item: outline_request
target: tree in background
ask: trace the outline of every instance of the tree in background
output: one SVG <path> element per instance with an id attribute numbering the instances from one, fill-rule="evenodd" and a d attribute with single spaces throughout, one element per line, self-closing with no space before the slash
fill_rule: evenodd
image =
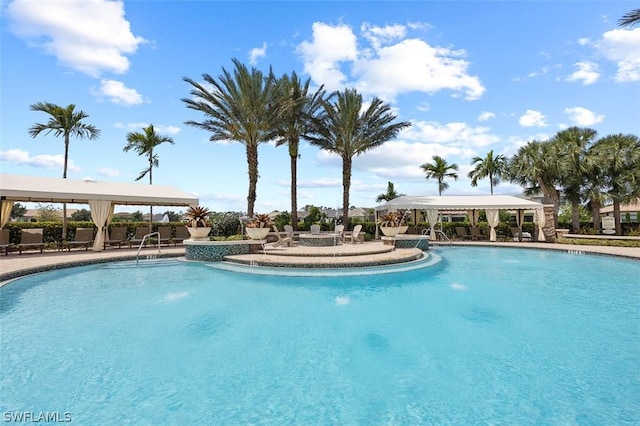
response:
<path id="1" fill-rule="evenodd" d="M 388 184 L 386 193 L 381 194 L 377 196 L 376 200 L 377 204 L 383 201 L 390 201 L 401 196 L 403 196 L 406 194 L 401 194 L 396 191 L 393 183 L 389 181 Z"/>
<path id="2" fill-rule="evenodd" d="M 493 150 L 492 150 L 487 153 L 485 158 L 477 157 L 479 156 L 473 157 L 471 165 L 475 165 L 474 169 L 468 173 L 468 177 L 471 178 L 471 187 L 477 187 L 479 179 L 489 178 L 491 196 L 494 192 L 493 189 L 505 178 L 508 176 L 507 171 L 508 166 L 506 157 L 502 154 L 495 156 Z"/>
<path id="3" fill-rule="evenodd" d="M 89 210 L 85 209 L 81 209 L 71 214 L 71 220 L 76 221 L 92 221 L 91 214 Z"/>
<path id="4" fill-rule="evenodd" d="M 627 13 L 621 18 L 618 21 L 618 25 L 622 27 L 627 27 L 631 28 L 636 24 L 640 23 L 640 9 L 636 9 Z"/>
<path id="5" fill-rule="evenodd" d="M 24 217 L 27 211 L 27 208 L 23 205 L 17 202 L 13 204 L 11 214 L 10 213 L 10 218 L 14 220 L 17 219 Z"/>
<path id="6" fill-rule="evenodd" d="M 391 107 L 375 96 L 367 108 L 364 108 L 362 95 L 354 89 L 346 89 L 342 92 L 334 92 L 330 98 L 323 100 L 321 113 L 314 121 L 314 128 L 312 134 L 306 138 L 310 143 L 338 156 L 342 159 L 343 204 L 342 211 L 348 212 L 353 158 L 396 138 L 401 130 L 411 125 L 407 122 L 394 122 L 397 116 L 391 112 Z M 343 223 L 347 230 L 349 225 L 348 213 L 343 218 Z"/>
<path id="7" fill-rule="evenodd" d="M 267 78 L 256 68 L 249 69 L 237 59 L 232 59 L 235 69 L 232 73 L 223 68 L 220 76 L 216 79 L 207 74 L 203 74 L 203 84 L 186 77 L 182 79 L 191 85 L 190 98 L 182 98 L 187 108 L 202 112 L 206 118 L 201 122 L 190 120 L 184 124 L 211 132 L 210 141 L 225 140 L 239 142 L 245 146 L 249 178 L 249 186 L 247 200 L 247 215 L 253 218 L 258 176 L 258 145 L 273 140 L 276 136 L 276 127 L 275 123 L 279 109 L 276 101 L 279 90 L 278 82 L 271 73 Z"/>
<path id="8" fill-rule="evenodd" d="M 443 181 L 446 178 L 452 178 L 456 181 L 459 175 L 455 172 L 459 169 L 457 164 L 448 164 L 446 160 L 439 156 L 435 155 L 432 158 L 434 163 L 423 163 L 420 167 L 425 174 L 425 179 L 436 179 L 438 183 L 438 192 L 441 197 L 442 191 L 448 188 L 449 184 Z"/>
<path id="9" fill-rule="evenodd" d="M 153 124 L 142 129 L 142 132 L 129 132 L 127 135 L 127 143 L 123 149 L 124 153 L 133 150 L 140 156 L 146 156 L 149 164 L 146 168 L 142 170 L 136 181 L 140 180 L 148 174 L 150 186 L 153 182 L 152 177 L 152 169 L 159 166 L 158 154 L 153 152 L 158 146 L 164 143 L 174 144 L 173 139 L 169 136 L 158 134 L 155 130 Z M 150 205 L 150 233 L 153 219 L 153 207 Z"/>
<path id="10" fill-rule="evenodd" d="M 61 222 L 62 218 L 59 209 L 57 209 L 52 205 L 48 205 L 38 204 L 36 207 L 36 220 L 39 222 Z"/>
<path id="11" fill-rule="evenodd" d="M 52 132 L 55 137 L 63 136 L 65 146 L 64 157 L 63 178 L 67 177 L 69 145 L 71 136 L 81 139 L 87 138 L 92 139 L 98 138 L 100 134 L 100 130 L 93 125 L 84 123 L 81 121 L 90 116 L 82 111 L 75 111 L 75 105 L 71 104 L 66 107 L 62 107 L 48 102 L 38 102 L 29 106 L 31 111 L 43 112 L 49 115 L 49 121 L 44 124 L 37 123 L 30 127 L 29 132 L 30 136 L 34 138 L 44 131 L 46 136 Z M 62 239 L 66 238 L 67 231 L 66 208 L 66 203 L 63 203 L 63 220 Z"/>
<path id="12" fill-rule="evenodd" d="M 299 151 L 299 145 L 300 139 L 305 137 L 311 130 L 311 123 L 321 107 L 325 94 L 322 86 L 312 94 L 309 88 L 310 78 L 302 82 L 294 71 L 291 76 L 285 75 L 280 78 L 277 95 L 278 113 L 276 146 L 287 145 L 290 158 L 291 182 L 291 221 L 293 228 L 297 231 L 297 160 L 300 156 Z"/>

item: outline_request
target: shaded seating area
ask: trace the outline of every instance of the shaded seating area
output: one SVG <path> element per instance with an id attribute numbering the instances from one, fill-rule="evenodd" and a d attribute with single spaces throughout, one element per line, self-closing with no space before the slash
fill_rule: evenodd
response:
<path id="1" fill-rule="evenodd" d="M 186 226 L 179 226 L 177 228 L 176 226 L 175 237 L 172 238 L 174 245 L 183 243 L 183 241 L 190 238 L 190 234 Z"/>
<path id="2" fill-rule="evenodd" d="M 119 249 L 120 247 L 128 242 L 127 237 L 127 227 L 113 227 L 109 233 L 109 239 L 104 244 L 104 249 L 108 246 L 113 246 L 117 245 Z"/>
<path id="3" fill-rule="evenodd" d="M 528 232 L 524 232 L 518 227 L 510 227 L 510 231 L 512 235 L 514 241 L 531 241 L 532 237 L 530 233 Z"/>
<path id="4" fill-rule="evenodd" d="M 5 255 L 7 255 L 9 250 L 10 245 L 10 230 L 8 229 L 1 229 L 0 232 L 0 250 L 4 251 Z"/>
<path id="5" fill-rule="evenodd" d="M 171 227 L 169 226 L 159 226 L 157 229 L 159 233 L 160 237 L 160 244 L 164 244 L 169 245 L 171 242 Z"/>
<path id="6" fill-rule="evenodd" d="M 73 248 L 78 247 L 83 247 L 88 251 L 89 246 L 94 244 L 94 228 L 76 228 L 75 233 L 74 240 L 70 241 L 65 241 L 63 247 L 69 251 Z"/>
<path id="7" fill-rule="evenodd" d="M 472 239 L 475 240 L 489 240 L 489 235 L 482 234 L 480 228 L 478 227 L 472 227 L 471 230 Z"/>
<path id="8" fill-rule="evenodd" d="M 135 245 L 140 245 L 144 239 L 145 235 L 149 234 L 149 227 L 143 226 L 145 227 L 137 227 L 134 235 L 129 241 L 128 239 L 129 246 L 130 248 L 134 246 Z"/>
<path id="9" fill-rule="evenodd" d="M 17 246 L 20 255 L 22 251 L 31 250 L 38 250 L 42 253 L 44 249 L 43 232 L 43 228 L 34 228 L 32 229 L 23 229 L 21 232 L 21 237 L 20 242 Z"/>
<path id="10" fill-rule="evenodd" d="M 473 235 L 471 235 L 468 231 L 466 227 L 463 226 L 459 226 L 455 228 L 456 234 L 457 236 L 463 240 L 471 240 L 473 239 Z"/>

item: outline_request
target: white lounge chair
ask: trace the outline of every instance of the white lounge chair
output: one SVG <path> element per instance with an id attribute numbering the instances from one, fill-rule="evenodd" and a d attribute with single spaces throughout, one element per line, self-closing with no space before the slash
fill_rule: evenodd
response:
<path id="1" fill-rule="evenodd" d="M 611 216 L 604 216 L 606 217 L 602 217 L 601 221 L 602 227 L 602 234 L 608 235 L 612 235 L 616 233 L 615 224 L 615 218 Z"/>
<path id="2" fill-rule="evenodd" d="M 345 233 L 344 238 L 345 244 L 348 240 L 349 241 L 353 244 L 357 242 L 359 242 L 363 243 L 364 241 L 364 233 L 361 232 L 362 227 L 363 226 L 359 224 L 354 226 L 353 231 Z"/>
<path id="3" fill-rule="evenodd" d="M 321 229 L 320 225 L 316 224 L 314 224 L 310 226 L 310 233 L 313 234 L 319 234 L 321 233 Z"/>
<path id="4" fill-rule="evenodd" d="M 293 241 L 292 236 L 287 235 L 286 233 L 282 232 L 279 231 L 276 225 L 273 225 L 272 228 L 277 239 L 274 243 L 270 244 L 270 247 L 278 247 L 284 245 L 288 245 L 290 248 L 293 244 Z"/>

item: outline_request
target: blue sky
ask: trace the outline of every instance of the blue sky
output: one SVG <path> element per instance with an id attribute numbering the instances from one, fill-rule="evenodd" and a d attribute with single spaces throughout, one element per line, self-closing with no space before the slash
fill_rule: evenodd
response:
<path id="1" fill-rule="evenodd" d="M 472 188 L 467 177 L 473 156 L 484 157 L 489 150 L 508 156 L 532 139 L 545 139 L 571 125 L 593 127 L 601 137 L 613 133 L 640 133 L 640 28 L 620 29 L 615 22 L 625 13 L 638 7 L 638 2 L 592 1 L 467 1 L 244 2 L 191 1 L 15 0 L 1 2 L 1 127 L 0 166 L 3 173 L 62 177 L 63 141 L 50 135 L 32 139 L 26 132 L 31 125 L 49 119 L 44 113 L 30 112 L 29 105 L 43 100 L 65 106 L 72 103 L 91 116 L 85 121 L 95 125 L 103 132 L 98 140 L 71 140 L 68 178 L 132 182 L 147 163 L 133 152 L 124 153 L 127 133 L 151 124 L 176 142 L 157 149 L 160 165 L 154 172 L 154 184 L 172 185 L 200 197 L 200 203 L 216 211 L 245 211 L 248 181 L 245 151 L 240 143 L 211 143 L 206 132 L 183 125 L 186 120 L 202 120 L 202 115 L 186 108 L 180 99 L 188 96 L 189 87 L 181 78 L 200 80 L 203 73 L 219 76 L 223 68 L 232 69 L 232 57 L 266 72 L 272 67 L 277 76 L 294 71 L 331 91 L 355 86 L 366 98 L 377 96 L 390 103 L 400 119 L 414 124 L 393 141 L 354 160 L 350 204 L 362 207 L 376 206 L 375 199 L 392 180 L 399 192 L 411 195 L 437 195 L 437 182 L 426 180 L 419 166 L 438 154 L 461 168 L 445 195 L 489 194 L 487 180 Z M 303 142 L 299 163 L 298 205 L 341 206 L 341 160 Z M 256 211 L 289 210 L 290 176 L 288 149 L 266 144 L 260 146 Z M 520 194 L 520 187 L 504 182 L 495 189 L 498 194 Z"/>

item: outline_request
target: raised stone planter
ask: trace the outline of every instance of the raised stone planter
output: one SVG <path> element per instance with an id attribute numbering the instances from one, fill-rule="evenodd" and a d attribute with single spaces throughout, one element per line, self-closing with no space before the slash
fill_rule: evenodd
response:
<path id="1" fill-rule="evenodd" d="M 262 246 L 263 241 L 259 240 L 216 241 L 200 241 L 184 240 L 185 250 L 185 259 L 192 261 L 222 261 L 224 257 L 229 255 L 248 254 L 258 253 Z"/>

